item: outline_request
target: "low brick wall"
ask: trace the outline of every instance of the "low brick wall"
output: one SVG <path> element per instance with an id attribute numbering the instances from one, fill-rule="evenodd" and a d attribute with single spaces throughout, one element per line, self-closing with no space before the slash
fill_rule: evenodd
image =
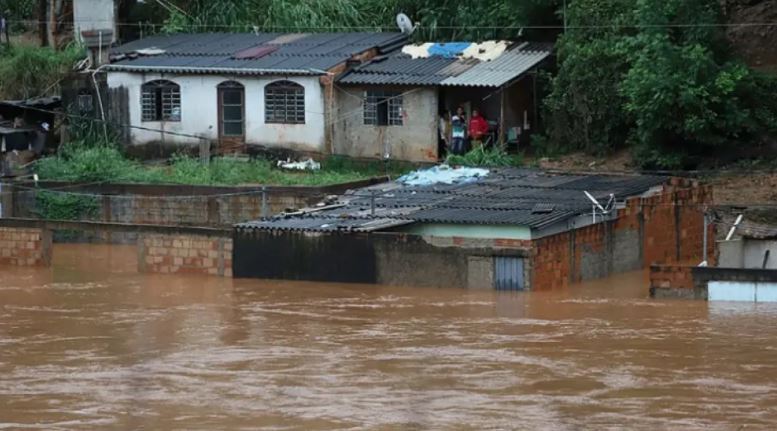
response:
<path id="1" fill-rule="evenodd" d="M 32 228 L 0 227 L 0 265 L 29 266 L 46 266 L 50 264 L 51 258 L 51 232 L 44 229 Z"/>
<path id="2" fill-rule="evenodd" d="M 699 299 L 706 298 L 706 283 L 704 287 L 705 291 L 701 291 L 701 286 L 697 289 L 694 283 L 694 278 L 693 274 L 694 266 L 686 265 L 652 265 L 650 268 L 650 293 L 651 297 L 664 298 L 684 298 L 693 299 L 698 297 Z"/>
<path id="3" fill-rule="evenodd" d="M 726 281 L 750 283 L 777 283 L 777 270 L 765 269 L 702 267 L 687 265 L 653 265 L 650 269 L 650 296 L 657 298 L 707 299 L 708 293 L 708 282 L 713 281 Z"/>
<path id="4" fill-rule="evenodd" d="M 141 235 L 138 241 L 138 270 L 142 273 L 159 273 L 166 274 L 181 273 L 232 277 L 232 255 L 233 243 L 231 238 L 200 235 L 159 234 Z"/>

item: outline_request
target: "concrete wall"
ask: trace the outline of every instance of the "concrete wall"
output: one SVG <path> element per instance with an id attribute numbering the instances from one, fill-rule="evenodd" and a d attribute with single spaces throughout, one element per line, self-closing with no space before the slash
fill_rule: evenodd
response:
<path id="1" fill-rule="evenodd" d="M 777 269 L 777 241 L 773 240 L 765 240 L 746 238 L 719 242 L 718 241 L 719 255 L 718 267 L 729 268 Z M 769 257 L 764 268 L 764 257 L 767 251 L 769 251 Z"/>
<path id="2" fill-rule="evenodd" d="M 375 283 L 390 285 L 411 286 L 477 288 L 493 289 L 494 256 L 513 256 L 525 258 L 524 279 L 529 283 L 531 246 L 530 241 L 457 238 L 423 237 L 398 233 L 353 234 L 267 231 L 238 228 L 235 232 L 234 273 L 236 277 L 342 282 Z"/>
<path id="3" fill-rule="evenodd" d="M 398 230 L 405 233 L 423 236 L 446 237 L 474 238 L 493 239 L 511 239 L 526 240 L 531 239 L 531 231 L 528 227 L 520 226 L 470 225 L 472 224 L 430 224 L 432 223 L 420 224 L 415 223 Z"/>
<path id="4" fill-rule="evenodd" d="M 81 193 L 99 195 L 93 198 L 99 208 L 94 215 L 83 214 L 79 217 L 96 221 L 159 225 L 224 227 L 262 217 L 262 196 L 261 187 L 228 187 L 122 184 L 80 185 L 76 183 L 52 182 L 41 182 L 36 186 L 31 183 L 20 184 L 18 188 L 6 185 L 0 198 L 3 203 L 5 217 L 30 218 L 41 217 L 37 195 L 40 190 L 65 190 L 69 193 Z M 316 204 L 328 195 L 339 193 L 351 188 L 365 186 L 375 182 L 369 180 L 337 185 L 320 187 L 266 186 L 266 201 L 269 216 L 289 209 L 296 209 Z"/>
<path id="5" fill-rule="evenodd" d="M 711 189 L 689 180 L 673 179 L 671 184 L 659 194 L 650 197 L 629 199 L 625 208 L 619 210 L 616 219 L 534 240 L 533 275 L 532 290 L 548 290 L 564 288 L 571 283 L 605 277 L 612 274 L 640 269 L 648 265 L 684 262 L 700 263 L 703 258 L 703 212 L 701 204 L 712 201 Z M 707 254 L 712 261 L 715 255 L 714 226 L 709 226 Z"/>
<path id="6" fill-rule="evenodd" d="M 115 21 L 115 15 L 114 2 L 107 0 L 73 0 L 73 21 L 75 28 L 75 36 L 77 40 L 82 41 L 81 34 L 82 31 L 102 30 L 109 29 L 113 30 L 113 36 L 112 40 L 105 41 L 107 46 L 116 41 L 117 31 Z"/>
<path id="7" fill-rule="evenodd" d="M 43 229 L 35 228 L 13 227 L 0 227 L 0 265 L 27 266 L 46 266 L 50 264 L 51 260 L 51 232 Z"/>
<path id="8" fill-rule="evenodd" d="M 438 160 L 438 104 L 436 88 L 412 87 L 401 87 L 395 88 L 373 87 L 377 89 L 394 90 L 403 93 L 403 126 L 373 126 L 364 124 L 363 109 L 363 101 L 367 87 L 349 87 L 339 89 L 335 96 L 337 108 L 334 115 L 333 142 L 335 153 L 360 158 L 383 158 L 387 153 L 392 159 L 422 162 L 429 162 Z"/>
<path id="9" fill-rule="evenodd" d="M 171 234 L 144 234 L 138 240 L 138 272 L 143 273 L 179 273 L 232 277 L 232 239 L 215 236 Z"/>
<path id="10" fill-rule="evenodd" d="M 129 122 L 133 126 L 197 136 L 213 141 L 218 140 L 218 107 L 217 86 L 226 81 L 237 81 L 245 87 L 245 138 L 247 144 L 273 148 L 282 148 L 304 152 L 325 152 L 325 119 L 323 91 L 318 77 L 235 77 L 208 75 L 191 75 L 109 72 L 107 82 L 110 89 L 126 88 L 128 95 Z M 280 80 L 290 80 L 305 87 L 305 124 L 265 124 L 264 89 L 267 84 Z M 179 84 L 181 93 L 181 122 L 142 122 L 141 117 L 141 84 L 158 79 L 166 79 Z M 163 143 L 162 144 L 197 146 L 201 139 L 164 133 L 151 130 L 131 129 L 129 139 L 135 145 Z"/>
<path id="11" fill-rule="evenodd" d="M 763 284 L 767 286 L 777 283 L 777 270 L 735 268 L 703 267 L 684 265 L 653 265 L 650 269 L 650 296 L 659 298 L 708 299 L 708 287 L 711 282 L 733 282 L 732 288 L 738 286 L 744 289 L 748 289 L 754 284 Z"/>

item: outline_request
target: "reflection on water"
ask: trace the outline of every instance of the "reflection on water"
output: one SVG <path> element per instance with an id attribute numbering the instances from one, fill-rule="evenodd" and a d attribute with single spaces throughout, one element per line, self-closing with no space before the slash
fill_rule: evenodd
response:
<path id="1" fill-rule="evenodd" d="M 48 430 L 125 429 L 203 430 L 218 429 L 585 429 L 770 429 L 777 420 L 777 306 L 767 305 L 648 300 L 643 275 L 636 273 L 553 293 L 510 294 L 452 289 L 429 289 L 136 275 L 133 248 L 57 244 L 53 269 L 0 269 L 0 429 L 44 429 Z"/>

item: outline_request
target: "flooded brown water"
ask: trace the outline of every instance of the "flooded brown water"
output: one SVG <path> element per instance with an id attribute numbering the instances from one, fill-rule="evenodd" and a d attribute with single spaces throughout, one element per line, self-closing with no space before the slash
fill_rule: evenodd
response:
<path id="1" fill-rule="evenodd" d="M 405 429 L 519 429 L 536 430 L 679 429 L 777 429 L 777 307 L 766 305 L 716 305 L 703 302 L 661 301 L 646 299 L 644 274 L 631 274 L 554 293 L 499 294 L 495 292 L 236 280 L 134 274 L 134 248 L 57 244 L 52 269 L 0 269 L 0 429 L 82 430 Z"/>

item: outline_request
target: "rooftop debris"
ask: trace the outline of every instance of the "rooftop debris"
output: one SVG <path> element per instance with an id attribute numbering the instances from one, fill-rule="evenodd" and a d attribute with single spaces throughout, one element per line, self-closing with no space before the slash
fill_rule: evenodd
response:
<path id="1" fill-rule="evenodd" d="M 463 184 L 476 181 L 479 178 L 488 176 L 490 170 L 479 168 L 459 167 L 453 168 L 444 164 L 427 169 L 414 171 L 399 178 L 398 181 L 406 185 L 415 186 L 422 186 L 438 184 Z"/>

